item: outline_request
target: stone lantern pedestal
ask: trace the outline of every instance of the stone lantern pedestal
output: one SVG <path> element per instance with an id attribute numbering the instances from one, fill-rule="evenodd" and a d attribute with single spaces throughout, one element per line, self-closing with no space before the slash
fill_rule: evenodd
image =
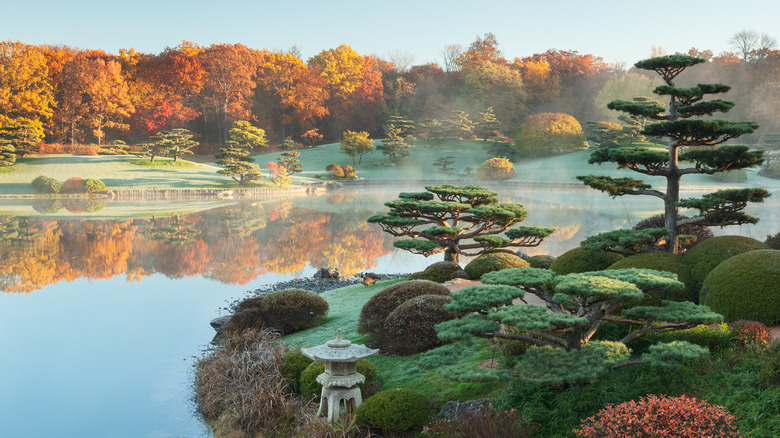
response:
<path id="1" fill-rule="evenodd" d="M 316 361 L 325 362 L 325 371 L 317 377 L 316 381 L 323 386 L 320 404 L 316 416 L 325 414 L 327 421 L 333 423 L 339 418 L 341 404 L 343 401 L 347 411 L 352 413 L 362 402 L 361 390 L 357 385 L 365 382 L 365 377 L 356 371 L 356 361 L 377 354 L 380 350 L 367 348 L 363 345 L 354 345 L 349 341 L 341 338 L 341 329 L 337 330 L 337 338 L 322 345 L 301 349 L 302 354 Z"/>

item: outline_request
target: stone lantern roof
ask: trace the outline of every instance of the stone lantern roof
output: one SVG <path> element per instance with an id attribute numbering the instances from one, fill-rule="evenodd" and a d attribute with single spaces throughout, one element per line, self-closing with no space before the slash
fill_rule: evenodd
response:
<path id="1" fill-rule="evenodd" d="M 316 361 L 327 362 L 356 362 L 361 359 L 377 354 L 379 349 L 371 349 L 363 345 L 357 344 L 353 344 L 348 340 L 344 340 L 341 335 L 341 329 L 338 329 L 336 339 L 329 341 L 325 344 L 313 347 L 305 348 L 301 349 L 302 354 Z"/>

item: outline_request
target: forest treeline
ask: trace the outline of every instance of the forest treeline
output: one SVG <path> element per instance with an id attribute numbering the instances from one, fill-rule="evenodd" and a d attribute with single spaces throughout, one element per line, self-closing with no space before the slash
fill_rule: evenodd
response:
<path id="1" fill-rule="evenodd" d="M 361 55 L 347 45 L 322 51 L 306 61 L 296 51 L 255 50 L 240 44 L 215 44 L 205 47 L 187 41 L 154 55 L 128 49 L 116 54 L 64 46 L 38 46 L 9 41 L 0 42 L 0 125 L 35 125 L 50 143 L 106 143 L 115 139 L 135 144 L 162 130 L 185 127 L 196 134 L 201 144 L 224 145 L 232 122 L 245 119 L 265 130 L 273 145 L 289 138 L 300 142 L 302 134 L 315 129 L 328 141 L 338 141 L 344 130 L 367 131 L 375 138 L 382 136 L 386 120 L 395 115 L 418 121 L 429 119 L 446 120 L 456 109 L 475 116 L 491 106 L 506 135 L 527 115 L 542 112 L 559 112 L 571 114 L 582 123 L 610 118 L 602 103 L 614 98 L 630 98 L 630 93 L 653 94 L 650 74 L 607 63 L 597 55 L 552 49 L 528 56 L 509 58 L 503 54 L 494 36 L 488 32 L 465 49 L 455 44 L 442 50 L 442 64 L 411 65 L 403 55 L 389 61 L 373 55 Z M 686 54 L 707 58 L 708 62 L 684 78 L 693 85 L 699 82 L 721 82 L 733 85 L 729 98 L 738 104 L 729 118 L 757 120 L 770 133 L 780 127 L 777 109 L 780 98 L 780 51 L 766 49 L 742 55 L 726 52 L 714 56 L 711 51 L 692 49 Z"/>

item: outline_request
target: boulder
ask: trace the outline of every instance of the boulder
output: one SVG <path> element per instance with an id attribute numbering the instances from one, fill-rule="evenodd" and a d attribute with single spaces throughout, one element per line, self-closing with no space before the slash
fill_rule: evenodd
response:
<path id="1" fill-rule="evenodd" d="M 489 399 L 485 398 L 467 401 L 449 401 L 444 404 L 440 412 L 440 416 L 449 420 L 454 420 L 458 417 L 466 413 L 494 409 Z"/>
<path id="2" fill-rule="evenodd" d="M 339 279 L 340 274 L 337 268 L 321 268 L 314 274 L 313 278 L 326 279 Z"/>
<path id="3" fill-rule="evenodd" d="M 213 319 L 209 324 L 215 329 L 218 334 L 224 333 L 226 325 L 230 320 L 232 316 L 224 316 Z"/>

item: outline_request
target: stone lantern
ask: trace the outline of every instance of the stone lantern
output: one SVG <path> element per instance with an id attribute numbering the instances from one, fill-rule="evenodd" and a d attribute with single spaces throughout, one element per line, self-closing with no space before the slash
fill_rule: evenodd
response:
<path id="1" fill-rule="evenodd" d="M 363 345 L 353 344 L 349 341 L 342 339 L 341 329 L 337 329 L 337 338 L 322 345 L 301 349 L 302 354 L 316 361 L 325 363 L 325 371 L 317 377 L 316 381 L 323 386 L 320 404 L 316 416 L 325 414 L 328 422 L 333 423 L 339 418 L 341 401 L 343 401 L 348 412 L 354 411 L 362 402 L 361 391 L 357 385 L 365 382 L 365 377 L 356 371 L 356 363 L 361 359 L 377 354 L 380 350 L 367 348 Z"/>

